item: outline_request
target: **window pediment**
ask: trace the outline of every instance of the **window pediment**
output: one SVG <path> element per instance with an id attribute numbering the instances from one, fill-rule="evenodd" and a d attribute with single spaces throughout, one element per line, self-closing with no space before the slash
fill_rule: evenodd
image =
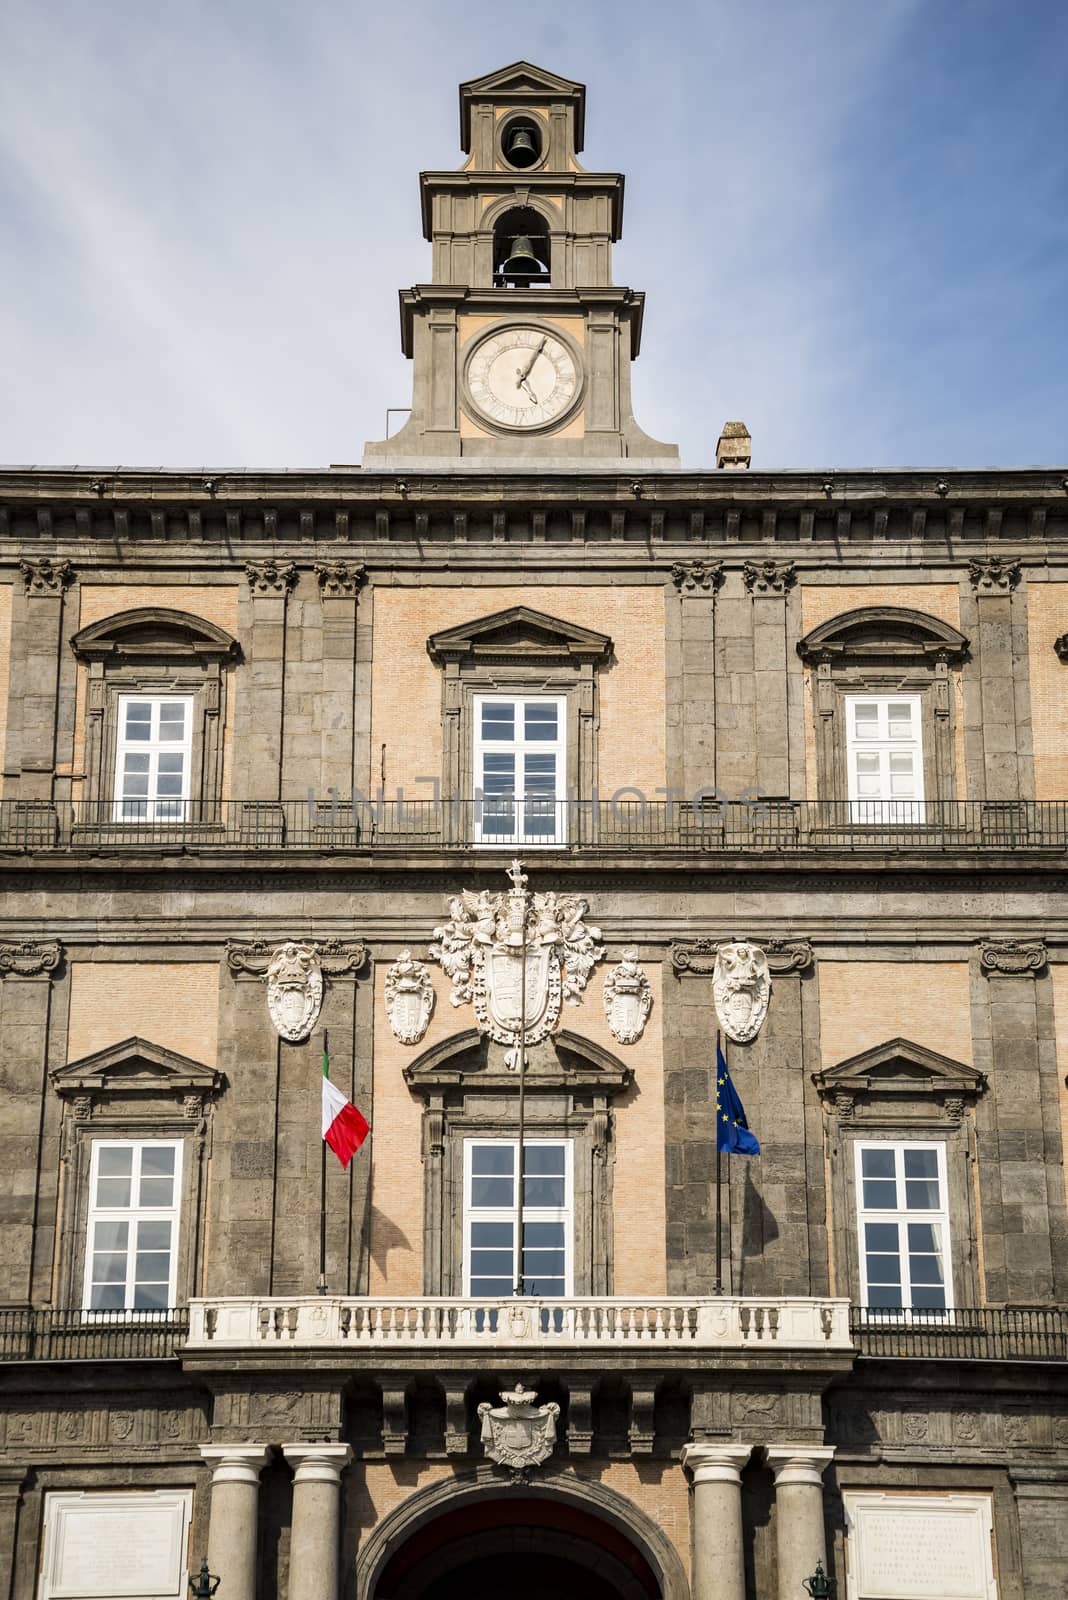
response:
<path id="1" fill-rule="evenodd" d="M 428 654 L 438 664 L 494 664 L 511 662 L 549 666 L 573 666 L 604 664 L 612 654 L 613 640 L 599 632 L 566 622 L 524 606 L 517 606 L 432 635 L 427 642 Z"/>
<path id="2" fill-rule="evenodd" d="M 74 635 L 71 642 L 75 655 L 86 662 L 97 661 L 115 665 L 188 659 L 204 663 L 234 661 L 240 653 L 237 641 L 222 628 L 192 614 L 163 607 L 144 607 L 110 616 L 87 626 Z"/>
<path id="3" fill-rule="evenodd" d="M 413 1091 L 428 1094 L 458 1087 L 518 1091 L 517 1073 L 506 1065 L 507 1047 L 492 1043 L 475 1029 L 468 1029 L 431 1047 L 403 1070 L 406 1083 Z M 612 1096 L 628 1088 L 634 1073 L 601 1046 L 563 1028 L 551 1038 L 527 1049 L 526 1091 L 584 1090 Z"/>
<path id="4" fill-rule="evenodd" d="M 969 649 L 969 641 L 958 629 L 934 616 L 907 608 L 875 606 L 856 609 L 835 617 L 811 630 L 797 645 L 797 652 L 805 662 L 814 663 L 845 657 L 854 660 L 942 659 L 953 662 L 961 661 Z"/>
<path id="5" fill-rule="evenodd" d="M 135 1036 L 54 1070 L 50 1074 L 56 1093 L 66 1097 L 107 1094 L 158 1096 L 215 1095 L 224 1087 L 224 1074 L 197 1061 Z"/>
<path id="6" fill-rule="evenodd" d="M 835 1101 L 841 1096 L 848 1098 L 873 1095 L 915 1099 L 918 1095 L 952 1099 L 975 1098 L 987 1089 L 987 1079 L 981 1071 L 900 1037 L 854 1056 L 835 1066 L 813 1074 L 813 1081 L 822 1095 Z"/>

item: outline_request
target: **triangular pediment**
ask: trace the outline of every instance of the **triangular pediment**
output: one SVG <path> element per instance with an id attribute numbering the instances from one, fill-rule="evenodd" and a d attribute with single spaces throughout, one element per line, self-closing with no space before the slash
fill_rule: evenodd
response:
<path id="1" fill-rule="evenodd" d="M 817 1087 L 826 1092 L 840 1091 L 858 1094 L 875 1092 L 907 1094 L 932 1093 L 956 1096 L 981 1094 L 987 1086 L 986 1076 L 977 1069 L 901 1037 L 897 1037 L 812 1075 Z"/>
<path id="2" fill-rule="evenodd" d="M 503 660 L 574 664 L 606 661 L 612 652 L 612 640 L 604 634 L 539 612 L 525 606 L 517 606 L 434 634 L 427 641 L 428 653 L 435 662 L 474 660 Z"/>
<path id="3" fill-rule="evenodd" d="M 478 78 L 461 84 L 461 93 L 471 98 L 504 95 L 514 92 L 524 93 L 531 91 L 554 95 L 584 93 L 585 87 L 582 83 L 564 78 L 525 60 L 519 60 Z"/>
<path id="4" fill-rule="evenodd" d="M 56 1092 L 63 1095 L 109 1092 L 157 1094 L 161 1092 L 211 1094 L 222 1088 L 224 1076 L 215 1069 L 164 1047 L 135 1036 L 51 1071 L 51 1079 Z"/>

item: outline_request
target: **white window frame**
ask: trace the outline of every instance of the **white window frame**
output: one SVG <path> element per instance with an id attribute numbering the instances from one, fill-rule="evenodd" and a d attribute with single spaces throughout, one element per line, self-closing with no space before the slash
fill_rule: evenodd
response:
<path id="1" fill-rule="evenodd" d="M 916 824 L 925 821 L 925 802 L 923 756 L 922 696 L 914 692 L 849 694 L 845 696 L 846 753 L 848 797 L 850 804 L 850 821 L 861 824 Z M 868 742 L 856 739 L 854 709 L 860 704 L 877 706 L 881 717 L 886 717 L 889 704 L 903 702 L 910 704 L 913 737 L 906 741 L 894 741 L 887 735 Z M 897 800 L 890 792 L 889 758 L 896 751 L 906 750 L 914 754 L 915 795 Z M 856 757 L 862 754 L 877 754 L 880 758 L 880 795 L 876 798 L 860 795 Z"/>
<path id="2" fill-rule="evenodd" d="M 516 848 L 555 848 L 567 843 L 566 808 L 567 784 L 567 699 L 565 695 L 537 693 L 479 693 L 473 696 L 473 774 L 475 793 L 480 798 L 474 809 L 474 844 L 485 847 Z M 550 752 L 556 755 L 555 814 L 552 835 L 528 834 L 524 825 L 524 756 L 529 753 L 544 754 Z M 488 753 L 514 755 L 514 828 L 508 835 L 497 835 L 485 828 L 486 812 L 491 802 L 485 794 L 483 757 Z M 524 707 L 531 703 L 554 704 L 557 710 L 557 738 L 553 741 L 527 741 L 520 732 L 524 725 Z M 517 737 L 510 741 L 485 741 L 482 736 L 482 707 L 494 704 L 511 704 L 516 708 L 515 723 Z"/>
<path id="3" fill-rule="evenodd" d="M 121 822 L 184 822 L 188 815 L 192 777 L 194 696 L 132 691 L 118 695 L 118 726 L 116 742 L 114 820 Z M 159 797 L 157 791 L 159 754 L 179 752 L 184 756 L 181 797 Z M 128 753 L 147 754 L 149 758 L 148 794 L 145 798 L 124 795 L 124 776 L 125 758 Z M 126 709 L 133 702 L 145 702 L 152 706 L 152 726 L 158 736 L 147 741 L 129 740 L 126 735 Z M 185 708 L 185 738 L 181 741 L 163 741 L 158 737 L 159 707 L 180 702 Z M 178 808 L 177 815 L 167 813 Z"/>
<path id="4" fill-rule="evenodd" d="M 854 1141 L 854 1169 L 856 1192 L 857 1242 L 862 1305 L 874 1320 L 929 1323 L 951 1321 L 954 1308 L 952 1238 L 949 1215 L 946 1146 L 944 1142 L 933 1140 L 859 1140 Z M 907 1234 L 903 1232 L 909 1221 L 939 1224 L 941 1228 L 945 1308 L 913 1308 L 911 1304 L 912 1291 Z M 897 1224 L 902 1294 L 901 1309 L 870 1307 L 865 1226 L 867 1222 Z M 931 1210 L 908 1209 L 905 1204 L 904 1152 L 930 1150 L 936 1152 L 940 1203 L 939 1208 Z M 893 1209 L 865 1207 L 862 1162 L 863 1153 L 870 1150 L 894 1152 L 894 1163 L 897 1206 Z"/>
<path id="5" fill-rule="evenodd" d="M 510 1221 L 513 1225 L 513 1239 L 511 1281 L 516 1282 L 516 1252 L 521 1249 L 518 1224 L 519 1208 L 518 1202 L 519 1188 L 518 1162 L 513 1166 L 513 1193 L 516 1198 L 511 1207 L 480 1207 L 475 1210 L 472 1205 L 472 1158 L 475 1147 L 509 1147 L 518 1154 L 518 1137 L 465 1137 L 463 1145 L 462 1295 L 471 1299 L 471 1256 L 470 1233 L 472 1221 Z M 569 1137 L 528 1137 L 524 1139 L 525 1150 L 540 1146 L 563 1146 L 564 1152 L 565 1204 L 561 1207 L 523 1206 L 523 1222 L 560 1221 L 564 1222 L 565 1284 L 563 1298 L 570 1298 L 574 1291 L 574 1191 L 573 1187 L 574 1141 Z"/>
<path id="6" fill-rule="evenodd" d="M 100 1139 L 92 1141 L 85 1234 L 85 1255 L 83 1279 L 83 1312 L 87 1319 L 124 1316 L 131 1319 L 156 1313 L 164 1308 L 135 1308 L 132 1303 L 135 1286 L 136 1260 L 136 1229 L 141 1221 L 165 1221 L 171 1224 L 171 1237 L 167 1305 L 168 1311 L 176 1305 L 184 1142 L 180 1139 L 135 1140 L 127 1139 Z M 168 1208 L 132 1205 L 125 1207 L 98 1206 L 96 1202 L 100 1154 L 103 1149 L 127 1148 L 134 1152 L 131 1164 L 131 1199 L 136 1192 L 140 1177 L 143 1150 L 167 1147 L 175 1151 L 172 1203 Z M 98 1221 L 128 1222 L 126 1279 L 124 1287 L 124 1305 L 119 1309 L 92 1308 L 93 1269 L 95 1226 Z"/>

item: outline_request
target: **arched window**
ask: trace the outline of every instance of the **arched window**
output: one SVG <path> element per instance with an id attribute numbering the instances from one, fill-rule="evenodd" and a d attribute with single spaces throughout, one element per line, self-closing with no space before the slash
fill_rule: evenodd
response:
<path id="1" fill-rule="evenodd" d="M 494 227 L 493 248 L 493 285 L 525 287 L 532 284 L 549 284 L 551 276 L 550 242 L 548 224 L 540 212 L 529 206 L 518 206 L 505 211 L 498 219 Z"/>

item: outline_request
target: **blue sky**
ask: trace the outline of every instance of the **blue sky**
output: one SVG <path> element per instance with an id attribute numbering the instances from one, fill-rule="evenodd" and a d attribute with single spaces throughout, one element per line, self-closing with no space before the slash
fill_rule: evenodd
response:
<path id="1" fill-rule="evenodd" d="M 588 84 L 586 167 L 627 173 L 627 208 L 615 279 L 648 292 L 643 352 L 633 371 L 635 414 L 650 434 L 680 442 L 686 465 L 710 465 L 722 421 L 741 417 L 754 435 L 754 467 L 1007 466 L 1068 461 L 1068 8 L 1058 0 L 669 0 L 656 7 L 631 0 L 360 4 L 319 0 L 7 0 L 0 22 L 5 85 L 0 137 L 0 350 L 0 461 L 13 462 L 291 468 L 359 461 L 364 440 L 382 436 L 385 406 L 409 403 L 411 366 L 400 355 L 395 291 L 430 274 L 418 213 L 418 170 L 459 166 L 456 84 L 522 57 Z"/>

